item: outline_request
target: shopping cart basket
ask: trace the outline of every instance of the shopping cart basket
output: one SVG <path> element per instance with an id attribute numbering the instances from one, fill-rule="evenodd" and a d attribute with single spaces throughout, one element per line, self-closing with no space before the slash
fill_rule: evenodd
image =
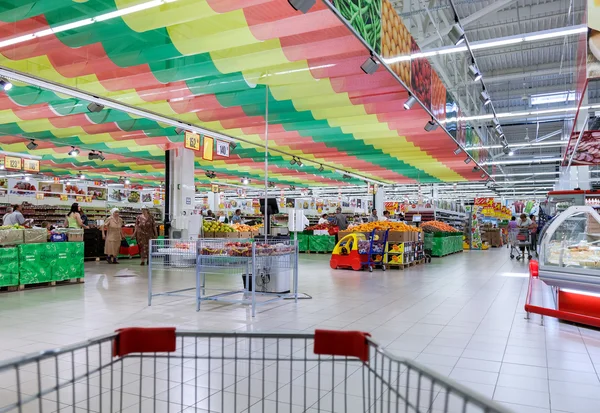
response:
<path id="1" fill-rule="evenodd" d="M 0 379 L 8 391 L 1 390 L 0 412 L 187 412 L 401 412 L 509 412 L 502 407 L 437 373 L 416 363 L 390 355 L 364 333 L 318 330 L 313 334 L 222 333 L 178 332 L 173 328 L 130 328 L 78 344 L 17 359 L 0 364 Z"/>

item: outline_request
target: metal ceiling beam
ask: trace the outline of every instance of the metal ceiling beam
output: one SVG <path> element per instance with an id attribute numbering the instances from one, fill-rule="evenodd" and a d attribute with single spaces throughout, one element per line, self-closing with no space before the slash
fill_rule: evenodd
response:
<path id="1" fill-rule="evenodd" d="M 501 0 L 499 1 L 494 1 L 489 5 L 468 16 L 461 19 L 461 24 L 465 31 L 467 26 L 478 21 L 478 20 L 491 13 L 495 13 L 497 11 L 510 5 L 517 0 Z M 429 45 L 440 39 L 436 36 L 431 36 L 417 42 L 422 49 Z M 439 33 L 443 36 L 447 35 L 451 28 L 454 23 L 455 22 L 451 22 L 451 24 L 439 29 Z"/>

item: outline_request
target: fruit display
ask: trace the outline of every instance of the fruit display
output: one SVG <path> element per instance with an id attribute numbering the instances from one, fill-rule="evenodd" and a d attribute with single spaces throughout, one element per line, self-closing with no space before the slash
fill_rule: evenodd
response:
<path id="1" fill-rule="evenodd" d="M 349 227 L 349 230 L 356 232 L 370 232 L 374 230 L 383 230 L 390 229 L 390 231 L 407 232 L 419 232 L 419 229 L 401 222 L 383 221 L 376 221 L 378 222 L 365 223 L 357 225 L 353 225 Z"/>
<path id="2" fill-rule="evenodd" d="M 395 57 L 401 55 L 410 55 L 411 36 L 410 33 L 400 18 L 389 0 L 383 0 L 382 7 L 382 56 L 385 58 Z M 410 74 L 411 66 L 410 61 L 403 61 L 390 64 L 392 69 L 406 85 L 411 85 L 411 80 Z"/>
<path id="3" fill-rule="evenodd" d="M 340 13 L 353 27 L 364 40 L 373 48 L 375 52 L 379 54 L 381 50 L 381 12 L 382 0 L 372 0 L 368 1 L 362 0 L 333 0 L 334 5 Z"/>
<path id="4" fill-rule="evenodd" d="M 16 225 L 6 225 L 0 226 L 0 230 L 10 230 L 21 229 L 25 229 L 25 227 L 18 224 L 14 224 Z"/>
<path id="5" fill-rule="evenodd" d="M 411 87 L 415 94 L 426 108 L 431 108 L 431 88 L 432 68 L 427 58 L 417 58 L 411 60 Z M 411 53 L 420 53 L 420 49 L 414 39 L 411 39 Z"/>
<path id="6" fill-rule="evenodd" d="M 445 232 L 459 232 L 458 230 L 451 226 L 443 222 L 439 221 L 429 221 L 422 224 L 421 227 L 425 233 Z"/>
<path id="7" fill-rule="evenodd" d="M 87 193 L 82 189 L 80 188 L 76 185 L 66 185 L 64 191 L 65 192 L 69 194 L 85 195 Z"/>
<path id="8" fill-rule="evenodd" d="M 306 230 L 328 230 L 337 226 L 330 224 L 317 224 L 315 225 L 309 226 L 304 229 Z"/>
<path id="9" fill-rule="evenodd" d="M 204 222 L 203 220 L 203 228 L 205 232 L 235 232 L 235 231 L 233 227 L 227 224 L 216 221 L 205 220 Z"/>
<path id="10" fill-rule="evenodd" d="M 92 197 L 92 199 L 97 200 L 106 200 L 107 196 L 107 191 L 105 188 L 101 188 L 89 187 L 87 191 L 87 195 Z"/>
<path id="11" fill-rule="evenodd" d="M 21 181 L 16 183 L 13 188 L 17 190 L 28 191 L 36 191 L 36 189 L 35 185 L 31 184 L 28 182 Z"/>

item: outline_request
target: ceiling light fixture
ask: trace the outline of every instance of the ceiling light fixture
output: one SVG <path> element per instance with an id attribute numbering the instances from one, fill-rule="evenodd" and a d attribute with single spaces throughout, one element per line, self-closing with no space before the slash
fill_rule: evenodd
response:
<path id="1" fill-rule="evenodd" d="M 102 151 L 100 151 L 97 153 L 98 159 L 101 159 L 99 160 L 103 161 L 107 158 L 105 158 Z"/>
<path id="2" fill-rule="evenodd" d="M 453 151 L 454 153 L 454 155 L 459 155 L 462 151 L 463 150 L 459 147 L 461 146 L 457 146 L 457 148 Z"/>
<path id="3" fill-rule="evenodd" d="M 129 185 L 130 184 L 130 180 L 129 179 L 125 179 L 124 183 L 125 185 Z"/>
<path id="4" fill-rule="evenodd" d="M 484 179 L 488 176 L 484 173 L 482 173 L 481 176 L 482 179 Z"/>
<path id="5" fill-rule="evenodd" d="M 237 143 L 235 142 L 230 142 L 230 151 L 232 151 L 236 149 L 237 145 Z"/>
<path id="6" fill-rule="evenodd" d="M 438 124 L 433 118 L 427 122 L 424 128 L 425 131 L 429 132 L 434 130 L 437 129 L 438 125 Z"/>
<path id="7" fill-rule="evenodd" d="M 98 154 L 93 150 L 88 153 L 88 160 L 93 160 L 98 159 Z"/>
<path id="8" fill-rule="evenodd" d="M 409 96 L 409 97 L 403 105 L 404 109 L 407 110 L 411 109 L 413 106 L 417 101 L 417 99 L 412 95 Z"/>
<path id="9" fill-rule="evenodd" d="M 12 89 L 13 85 L 11 82 L 3 78 L 0 78 L 0 86 L 4 91 L 8 91 Z"/>
<path id="10" fill-rule="evenodd" d="M 487 91 L 485 89 L 481 92 L 480 97 L 480 99 L 483 103 L 485 107 L 486 106 L 491 103 L 491 99 Z"/>
<path id="11" fill-rule="evenodd" d="M 288 0 L 288 2 L 296 11 L 300 11 L 305 14 L 313 7 L 316 2 L 316 0 Z"/>
<path id="12" fill-rule="evenodd" d="M 77 174 L 79 175 L 79 179 L 83 180 L 84 178 L 85 180 L 85 176 L 81 171 Z"/>
<path id="13" fill-rule="evenodd" d="M 241 181 L 243 185 L 248 185 L 250 182 L 251 181 L 247 178 L 243 178 Z"/>
<path id="14" fill-rule="evenodd" d="M 515 155 L 514 154 L 514 151 L 513 150 L 509 150 L 509 151 L 508 155 L 511 156 Z"/>
<path id="15" fill-rule="evenodd" d="M 100 112 L 104 109 L 104 105 L 93 102 L 92 102 L 88 104 L 87 108 L 89 112 L 95 113 Z"/>
<path id="16" fill-rule="evenodd" d="M 290 185 L 289 188 L 289 189 L 293 191 L 294 190 L 296 189 L 294 185 Z"/>
<path id="17" fill-rule="evenodd" d="M 465 40 L 464 31 L 458 22 L 451 27 L 451 28 L 448 34 L 448 36 L 453 43 L 457 46 L 464 42 Z"/>
<path id="18" fill-rule="evenodd" d="M 467 157 L 464 161 L 465 164 L 469 164 L 471 162 L 471 158 L 469 157 Z"/>
<path id="19" fill-rule="evenodd" d="M 33 150 L 37 148 L 38 146 L 34 139 L 31 139 L 29 143 L 26 146 L 28 150 Z"/>
<path id="20" fill-rule="evenodd" d="M 474 166 L 472 170 L 473 173 L 474 171 L 474 173 L 479 171 L 481 169 L 477 166 Z"/>
<path id="21" fill-rule="evenodd" d="M 379 63 L 377 62 L 373 56 L 370 56 L 361 66 L 362 71 L 366 74 L 370 75 L 376 72 L 379 67 Z"/>
<path id="22" fill-rule="evenodd" d="M 296 163 L 297 163 L 299 167 L 303 167 L 304 165 L 302 161 L 298 158 L 297 157 Z"/>
<path id="23" fill-rule="evenodd" d="M 180 135 L 184 133 L 186 131 L 182 128 L 179 127 L 175 128 L 175 133 L 178 135 Z"/>
<path id="24" fill-rule="evenodd" d="M 318 169 L 319 172 L 323 172 L 324 170 L 324 169 L 323 165 L 320 165 L 320 167 Z"/>
<path id="25" fill-rule="evenodd" d="M 76 156 L 79 155 L 80 152 L 81 151 L 73 146 L 70 148 L 72 148 L 68 153 L 68 155 L 72 156 Z"/>
<path id="26" fill-rule="evenodd" d="M 294 165 L 296 164 L 296 160 L 293 156 L 292 160 L 290 160 L 290 165 Z"/>
<path id="27" fill-rule="evenodd" d="M 482 77 L 482 76 L 479 70 L 475 64 L 476 63 L 474 63 L 469 66 L 468 71 L 469 76 L 471 77 L 474 82 L 479 81 Z"/>

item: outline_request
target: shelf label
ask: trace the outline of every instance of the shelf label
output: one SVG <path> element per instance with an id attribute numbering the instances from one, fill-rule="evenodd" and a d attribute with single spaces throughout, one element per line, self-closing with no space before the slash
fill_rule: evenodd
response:
<path id="1" fill-rule="evenodd" d="M 4 161 L 5 169 L 10 170 L 21 170 L 22 168 L 22 159 L 17 157 L 7 156 L 5 156 Z"/>
<path id="2" fill-rule="evenodd" d="M 23 168 L 25 171 L 34 172 L 36 173 L 40 171 L 40 162 L 39 160 L 27 159 L 23 159 Z"/>
<path id="3" fill-rule="evenodd" d="M 184 142 L 184 146 L 185 148 L 197 151 L 200 149 L 200 135 L 196 133 L 186 131 L 185 134 Z"/>
<path id="4" fill-rule="evenodd" d="M 43 200 L 44 198 L 44 193 L 39 192 L 37 193 L 36 194 L 36 200 Z"/>
<path id="5" fill-rule="evenodd" d="M 90 195 L 86 196 L 85 197 L 85 202 L 91 203 L 92 201 L 92 196 L 88 196 Z"/>
<path id="6" fill-rule="evenodd" d="M 60 196 L 60 200 L 62 201 L 66 201 L 68 200 L 68 196 L 65 194 L 61 194 Z"/>
<path id="7" fill-rule="evenodd" d="M 82 196 L 76 196 L 76 202 L 82 202 L 84 201 L 84 197 Z"/>
<path id="8" fill-rule="evenodd" d="M 211 192 L 216 193 L 220 192 L 219 191 L 219 186 L 215 184 L 212 184 L 211 187 Z"/>
<path id="9" fill-rule="evenodd" d="M 54 177 L 53 180 L 54 183 L 56 184 L 60 183 L 60 178 L 58 177 Z"/>

